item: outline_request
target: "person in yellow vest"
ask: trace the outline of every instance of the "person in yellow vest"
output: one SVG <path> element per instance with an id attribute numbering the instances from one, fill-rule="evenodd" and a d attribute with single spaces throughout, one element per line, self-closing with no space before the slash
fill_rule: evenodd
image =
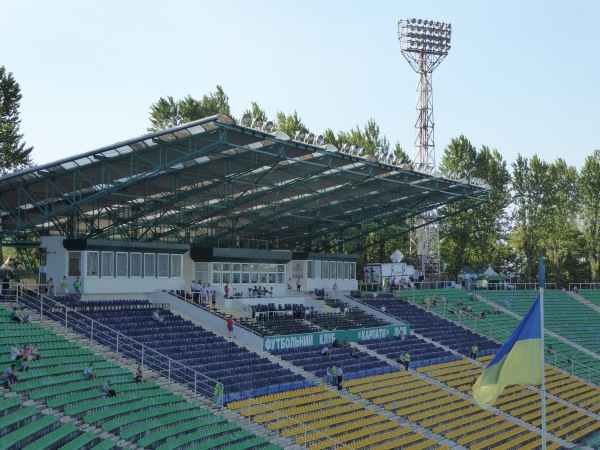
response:
<path id="1" fill-rule="evenodd" d="M 77 277 L 73 284 L 73 285 L 77 300 L 80 300 L 81 298 L 81 294 L 80 290 L 81 286 L 81 282 L 79 277 Z"/>
<path id="2" fill-rule="evenodd" d="M 60 282 L 61 289 L 62 289 L 65 296 L 68 296 L 69 292 L 68 286 L 68 282 L 65 275 L 63 278 Z"/>
<path id="3" fill-rule="evenodd" d="M 215 384 L 214 391 L 214 398 L 215 404 L 217 408 L 222 408 L 223 406 L 223 385 L 221 380 L 217 380 L 219 381 Z"/>
<path id="4" fill-rule="evenodd" d="M 471 351 L 471 355 L 470 356 L 471 358 L 476 359 L 477 354 L 478 350 L 478 348 L 476 344 L 473 344 Z"/>
<path id="5" fill-rule="evenodd" d="M 404 356 L 404 362 L 405 370 L 408 371 L 409 369 L 410 359 L 410 355 L 408 351 L 407 351 Z"/>

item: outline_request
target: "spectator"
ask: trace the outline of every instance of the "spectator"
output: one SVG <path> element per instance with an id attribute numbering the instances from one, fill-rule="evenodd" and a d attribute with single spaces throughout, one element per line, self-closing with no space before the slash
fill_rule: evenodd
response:
<path id="1" fill-rule="evenodd" d="M 292 285 L 291 278 L 289 278 L 287 282 L 287 288 L 288 290 L 292 290 Z"/>
<path id="2" fill-rule="evenodd" d="M 477 354 L 478 350 L 478 348 L 476 344 L 473 344 L 472 349 L 471 347 L 471 352 L 470 356 L 472 359 L 476 359 Z"/>
<path id="3" fill-rule="evenodd" d="M 408 351 L 407 351 L 404 356 L 404 362 L 405 370 L 408 371 L 409 369 L 410 359 L 410 355 Z"/>
<path id="4" fill-rule="evenodd" d="M 10 315 L 11 320 L 19 323 L 23 323 L 22 318 L 16 306 L 15 308 L 14 306 L 13 310 Z"/>
<path id="5" fill-rule="evenodd" d="M 227 282 L 224 287 L 224 294 L 225 294 L 224 298 L 227 299 L 229 298 L 229 286 Z"/>
<path id="6" fill-rule="evenodd" d="M 382 305 L 380 309 L 382 313 L 383 312 L 386 313 L 387 311 L 386 307 L 384 306 L 386 305 Z"/>
<path id="7" fill-rule="evenodd" d="M 2 380 L 6 389 L 10 389 L 10 386 L 14 385 L 18 380 L 17 376 L 16 375 L 16 364 L 12 364 L 11 367 L 2 373 Z"/>
<path id="8" fill-rule="evenodd" d="M 155 322 L 159 323 L 163 323 L 164 322 L 164 318 L 162 316 L 161 317 L 158 309 L 156 309 L 153 313 L 152 318 Z"/>
<path id="9" fill-rule="evenodd" d="M 333 287 L 334 299 L 337 300 L 338 298 L 337 293 L 338 295 L 338 286 L 336 282 L 334 282 Z"/>
<path id="10" fill-rule="evenodd" d="M 406 334 L 404 330 L 404 328 L 403 327 L 400 331 L 399 338 L 401 342 L 404 342 L 406 338 Z"/>
<path id="11" fill-rule="evenodd" d="M 548 356 L 549 355 L 553 355 L 554 353 L 552 345 L 550 344 L 547 349 Z"/>
<path id="12" fill-rule="evenodd" d="M 222 408 L 223 406 L 223 386 L 222 381 L 223 380 L 219 379 L 214 388 L 214 398 L 215 404 L 217 408 Z"/>
<path id="13" fill-rule="evenodd" d="M 337 368 L 335 364 L 333 364 L 331 368 L 331 379 L 332 385 L 337 386 Z"/>
<path id="14" fill-rule="evenodd" d="M 347 348 L 351 347 L 350 346 L 349 338 L 347 335 L 342 343 L 342 347 Z"/>
<path id="15" fill-rule="evenodd" d="M 60 282 L 61 289 L 62 289 L 65 296 L 68 296 L 69 292 L 68 286 L 68 282 L 65 275 L 63 278 Z"/>
<path id="16" fill-rule="evenodd" d="M 140 366 L 139 365 L 134 376 L 134 380 L 139 383 L 140 382 L 144 381 L 142 367 Z"/>
<path id="17" fill-rule="evenodd" d="M 35 343 L 30 349 L 29 351 L 30 359 L 33 360 L 38 360 L 42 357 L 41 356 Z"/>
<path id="18" fill-rule="evenodd" d="M 579 290 L 577 286 L 574 286 L 572 290 L 574 294 L 575 293 L 577 295 L 579 291 Z"/>
<path id="19" fill-rule="evenodd" d="M 100 391 L 104 392 L 107 396 L 108 397 L 116 397 L 116 392 L 112 387 L 111 383 L 109 379 L 108 378 L 102 386 Z"/>
<path id="20" fill-rule="evenodd" d="M 211 296 L 211 298 L 213 309 L 217 310 L 216 309 L 216 300 L 217 294 L 216 290 L 213 290 Z"/>
<path id="21" fill-rule="evenodd" d="M 342 390 L 343 384 L 343 370 L 341 366 L 339 367 L 338 367 L 336 371 L 337 379 L 337 384 L 338 390 Z"/>
<path id="22" fill-rule="evenodd" d="M 47 281 L 47 285 L 46 287 L 48 296 L 53 297 L 55 294 L 55 288 L 53 278 L 51 278 Z"/>
<path id="23" fill-rule="evenodd" d="M 83 372 L 84 376 L 86 376 L 88 379 L 93 380 L 98 379 L 98 377 L 93 371 L 93 362 L 91 362 L 84 368 Z"/>
<path id="24" fill-rule="evenodd" d="M 301 279 L 302 278 L 298 277 L 296 283 L 297 288 L 297 292 L 301 292 L 301 283 L 302 285 Z"/>
<path id="25" fill-rule="evenodd" d="M 227 319 L 227 325 L 228 333 L 229 337 L 234 337 L 234 323 L 232 315 L 230 315 Z"/>
<path id="26" fill-rule="evenodd" d="M 326 357 L 330 357 L 331 355 L 331 350 L 329 346 L 327 345 L 323 347 L 321 351 L 321 355 Z"/>
<path id="27" fill-rule="evenodd" d="M 74 290 L 76 295 L 76 299 L 79 300 L 81 299 L 81 294 L 80 290 L 81 286 L 81 282 L 79 277 L 77 277 L 75 281 L 73 283 Z"/>
<path id="28" fill-rule="evenodd" d="M 21 359 L 22 357 L 22 353 L 19 349 L 16 344 L 12 344 L 11 348 L 10 349 L 10 359 L 11 361 L 15 361 Z"/>
<path id="29" fill-rule="evenodd" d="M 351 357 L 356 359 L 357 357 L 358 359 L 358 354 L 355 348 L 353 346 L 350 351 L 350 355 Z"/>
<path id="30" fill-rule="evenodd" d="M 30 317 L 25 307 L 21 307 L 21 311 L 20 309 L 19 315 L 21 319 L 21 323 L 30 323 Z"/>
<path id="31" fill-rule="evenodd" d="M 339 341 L 337 337 L 336 337 L 333 342 L 332 345 L 335 348 L 342 348 L 342 344 Z"/>

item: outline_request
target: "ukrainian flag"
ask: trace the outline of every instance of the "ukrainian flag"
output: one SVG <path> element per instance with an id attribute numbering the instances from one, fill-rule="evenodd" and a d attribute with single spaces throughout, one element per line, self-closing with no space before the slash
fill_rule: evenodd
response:
<path id="1" fill-rule="evenodd" d="M 497 353 L 473 386 L 473 395 L 476 402 L 484 409 L 495 402 L 506 386 L 515 385 L 535 385 L 541 383 L 542 367 L 540 300 L 539 295 L 532 307 L 513 334 Z"/>

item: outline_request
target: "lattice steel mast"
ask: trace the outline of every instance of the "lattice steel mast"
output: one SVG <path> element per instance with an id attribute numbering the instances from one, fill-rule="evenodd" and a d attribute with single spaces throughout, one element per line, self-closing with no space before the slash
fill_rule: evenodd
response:
<path id="1" fill-rule="evenodd" d="M 451 24 L 413 18 L 398 21 L 398 35 L 400 42 L 402 54 L 417 74 L 417 98 L 413 165 L 418 170 L 430 173 L 435 169 L 435 153 L 433 107 L 432 84 L 432 73 L 439 65 L 447 55 L 450 49 L 451 31 Z M 436 224 L 426 225 L 435 217 L 421 217 L 419 221 L 421 226 L 411 238 L 411 254 L 416 263 L 420 263 L 423 274 L 434 271 L 439 271 L 440 264 L 439 241 L 439 232 Z"/>

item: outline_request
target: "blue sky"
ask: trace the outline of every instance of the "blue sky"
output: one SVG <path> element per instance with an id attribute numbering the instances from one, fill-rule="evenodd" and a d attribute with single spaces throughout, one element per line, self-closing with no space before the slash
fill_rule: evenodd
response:
<path id="1" fill-rule="evenodd" d="M 412 17 L 452 23 L 452 50 L 433 75 L 433 93 L 437 163 L 451 138 L 464 134 L 478 148 L 482 145 L 498 149 L 510 165 L 519 153 L 529 158 L 535 154 L 549 162 L 560 157 L 579 168 L 600 144 L 600 92 L 598 55 L 600 22 L 600 1 L 424 1 L 261 1 L 133 1 L 0 0 L 2 23 L 0 30 L 0 61 L 21 85 L 23 97 L 20 111 L 26 143 L 36 146 L 32 157 L 36 163 L 46 163 L 145 134 L 150 105 L 163 95 L 200 97 L 221 84 L 230 99 L 233 115 L 238 117 L 254 100 L 273 118 L 278 110 L 289 113 L 295 110 L 313 132 L 346 130 L 373 117 L 392 144 L 398 141 L 409 155 L 413 155 L 416 89 L 416 75 L 401 55 L 397 35 L 397 20 Z"/>

